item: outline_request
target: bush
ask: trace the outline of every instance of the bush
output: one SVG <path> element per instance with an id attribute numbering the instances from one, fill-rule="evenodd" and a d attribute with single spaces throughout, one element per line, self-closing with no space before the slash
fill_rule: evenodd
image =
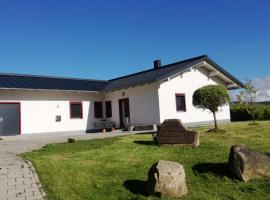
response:
<path id="1" fill-rule="evenodd" d="M 266 120 L 270 120 L 270 107 L 264 107 L 263 114 L 263 118 Z"/>
<path id="2" fill-rule="evenodd" d="M 231 113 L 231 120 L 234 121 L 243 121 L 252 120 L 252 116 L 250 115 L 246 109 L 245 105 L 241 104 L 232 104 L 231 107 L 230 111 Z M 255 119 L 258 120 L 270 120 L 270 105 L 259 104 L 255 104 Z"/>
<path id="3" fill-rule="evenodd" d="M 68 143 L 74 143 L 75 141 L 76 140 L 72 138 L 68 138 Z"/>
<path id="4" fill-rule="evenodd" d="M 252 118 L 250 114 L 248 112 L 243 106 L 239 105 L 237 106 L 235 106 L 231 107 L 230 112 L 231 116 L 231 120 L 234 121 L 244 121 L 251 120 Z"/>

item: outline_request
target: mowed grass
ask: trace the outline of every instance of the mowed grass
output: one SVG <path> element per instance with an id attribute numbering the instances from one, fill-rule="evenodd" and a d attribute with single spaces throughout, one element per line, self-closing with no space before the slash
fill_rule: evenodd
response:
<path id="1" fill-rule="evenodd" d="M 101 139 L 84 141 L 77 141 L 74 143 L 50 144 L 39 150 L 24 154 L 25 158 L 32 161 L 47 194 L 48 199 L 53 200 L 68 200 L 105 199 L 155 199 L 155 197 L 144 195 L 143 185 L 147 178 L 147 173 L 150 166 L 158 160 L 162 159 L 176 161 L 182 164 L 185 168 L 188 190 L 188 195 L 181 199 L 230 200 L 245 200 L 249 199 L 264 200 L 270 199 L 270 178 L 259 179 L 244 183 L 230 178 L 227 162 L 231 145 L 239 143 L 244 144 L 265 153 L 270 154 L 270 122 L 262 122 L 257 126 L 248 125 L 249 122 L 241 122 L 222 125 L 221 128 L 226 129 L 227 133 L 207 133 L 208 127 L 198 128 L 201 134 L 201 144 L 198 148 L 184 147 L 159 147 L 153 144 L 151 135 L 147 134 L 143 135 L 136 135 L 105 139 Z"/>

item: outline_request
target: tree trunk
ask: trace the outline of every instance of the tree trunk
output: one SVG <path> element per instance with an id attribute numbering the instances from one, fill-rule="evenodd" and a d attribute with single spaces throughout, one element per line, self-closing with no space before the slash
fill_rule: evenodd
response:
<path id="1" fill-rule="evenodd" d="M 252 115 L 253 125 L 255 125 L 255 115 L 254 108 L 252 108 Z"/>
<path id="2" fill-rule="evenodd" d="M 214 119 L 215 129 L 219 128 L 217 126 L 216 114 L 217 113 L 213 112 Z"/>

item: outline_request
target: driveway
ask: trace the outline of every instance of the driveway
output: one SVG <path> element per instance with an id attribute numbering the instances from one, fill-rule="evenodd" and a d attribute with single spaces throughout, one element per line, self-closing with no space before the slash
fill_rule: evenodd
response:
<path id="1" fill-rule="evenodd" d="M 39 200 L 44 199 L 45 195 L 38 178 L 32 165 L 32 164 L 20 158 L 17 154 L 23 153 L 29 151 L 40 148 L 49 143 L 66 142 L 68 138 L 72 138 L 82 140 L 111 137 L 134 134 L 138 132 L 119 132 L 97 133 L 72 132 L 59 132 L 57 133 L 53 133 L 29 134 L 17 136 L 12 136 L 0 137 L 4 140 L 0 140 L 0 200 Z"/>

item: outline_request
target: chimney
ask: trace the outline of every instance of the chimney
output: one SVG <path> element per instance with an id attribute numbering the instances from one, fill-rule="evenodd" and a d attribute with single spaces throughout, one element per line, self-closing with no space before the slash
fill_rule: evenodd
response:
<path id="1" fill-rule="evenodd" d="M 154 69 L 157 69 L 161 67 L 161 60 L 154 60 Z"/>

